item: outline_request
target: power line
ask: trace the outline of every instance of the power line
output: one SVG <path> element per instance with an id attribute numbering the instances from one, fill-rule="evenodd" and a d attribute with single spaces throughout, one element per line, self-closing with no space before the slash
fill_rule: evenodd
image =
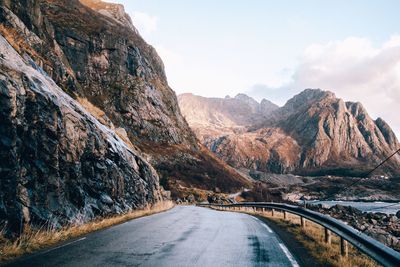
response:
<path id="1" fill-rule="evenodd" d="M 335 192 L 328 195 L 325 199 L 325 200 L 329 200 L 329 198 L 335 195 L 343 190 L 353 186 L 363 179 L 367 178 L 368 176 L 381 166 L 395 155 L 400 152 L 400 149 L 399 149 L 396 151 L 384 160 L 370 171 L 363 177 L 357 179 L 352 183 L 349 185 L 344 185 L 347 187 L 343 188 L 340 188 Z"/>
<path id="2" fill-rule="evenodd" d="M 366 176 L 370 175 L 373 172 L 381 166 L 391 158 L 395 155 L 400 152 L 400 149 L 399 149 L 396 151 L 383 161 L 373 169 L 369 172 L 368 172 Z"/>

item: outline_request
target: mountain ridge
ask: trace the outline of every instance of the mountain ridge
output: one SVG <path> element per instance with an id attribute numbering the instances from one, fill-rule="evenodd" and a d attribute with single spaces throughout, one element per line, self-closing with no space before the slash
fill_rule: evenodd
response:
<path id="1" fill-rule="evenodd" d="M 236 132 L 222 130 L 218 132 L 191 124 L 200 140 L 213 152 L 233 167 L 251 169 L 259 171 L 278 173 L 319 174 L 363 175 L 395 151 L 400 147 L 398 140 L 388 124 L 381 117 L 374 120 L 370 117 L 360 102 L 346 102 L 336 97 L 334 93 L 318 89 L 306 89 L 287 101 L 285 105 L 272 111 L 264 121 L 256 123 Z M 384 173 L 398 174 L 400 158 L 396 155 L 385 167 Z M 190 115 L 183 107 L 182 111 L 185 116 Z M 192 120 L 187 118 L 190 125 Z"/>

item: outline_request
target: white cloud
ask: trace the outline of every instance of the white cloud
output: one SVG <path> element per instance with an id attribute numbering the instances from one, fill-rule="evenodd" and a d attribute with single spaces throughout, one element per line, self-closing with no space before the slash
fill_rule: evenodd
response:
<path id="1" fill-rule="evenodd" d="M 337 96 L 349 101 L 360 101 L 366 108 L 372 117 L 381 117 L 388 122 L 400 138 L 400 35 L 393 35 L 389 40 L 377 47 L 373 45 L 371 41 L 365 38 L 350 37 L 344 40 L 331 42 L 324 44 L 313 44 L 306 48 L 298 66 L 294 71 L 290 81 L 275 90 L 280 93 L 287 92 L 286 98 L 291 97 L 295 93 L 306 88 L 319 88 L 329 90 L 335 92 Z M 265 91 L 267 99 L 271 89 L 270 89 Z M 260 94 L 260 86 L 254 93 Z"/>
<path id="2" fill-rule="evenodd" d="M 133 23 L 140 33 L 145 34 L 143 35 L 148 35 L 156 31 L 157 30 L 158 22 L 158 17 L 150 15 L 146 13 L 135 11 L 134 13 L 133 11 L 132 19 Z"/>

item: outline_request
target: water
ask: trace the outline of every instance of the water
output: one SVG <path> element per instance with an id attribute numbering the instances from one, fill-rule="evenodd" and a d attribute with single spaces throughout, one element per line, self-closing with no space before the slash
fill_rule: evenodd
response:
<path id="1" fill-rule="evenodd" d="M 330 207 L 339 204 L 337 205 L 347 206 L 351 206 L 360 210 L 364 212 L 380 212 L 388 214 L 396 214 L 396 212 L 400 211 L 400 202 L 396 203 L 386 202 L 367 202 L 345 201 L 321 201 L 315 200 L 313 201 L 307 201 L 307 203 L 316 205 L 319 204 Z"/>

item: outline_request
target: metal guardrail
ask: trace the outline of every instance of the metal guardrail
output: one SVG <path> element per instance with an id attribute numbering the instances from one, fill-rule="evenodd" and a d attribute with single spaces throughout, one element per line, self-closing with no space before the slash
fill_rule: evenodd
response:
<path id="1" fill-rule="evenodd" d="M 341 240 L 341 251 L 342 255 L 347 255 L 347 245 L 346 241 L 350 243 L 359 250 L 375 260 L 385 266 L 393 266 L 400 267 L 400 253 L 388 247 L 374 239 L 353 228 L 338 220 L 326 215 L 298 206 L 277 203 L 257 202 L 244 202 L 246 203 L 229 204 L 225 205 L 219 204 L 197 204 L 200 206 L 216 207 L 224 209 L 237 208 L 269 209 L 271 209 L 273 214 L 274 210 L 279 210 L 284 212 L 284 218 L 286 218 L 286 212 L 300 216 L 302 226 L 304 226 L 304 218 L 325 227 L 325 242 L 330 243 L 330 231 L 339 236 Z"/>

